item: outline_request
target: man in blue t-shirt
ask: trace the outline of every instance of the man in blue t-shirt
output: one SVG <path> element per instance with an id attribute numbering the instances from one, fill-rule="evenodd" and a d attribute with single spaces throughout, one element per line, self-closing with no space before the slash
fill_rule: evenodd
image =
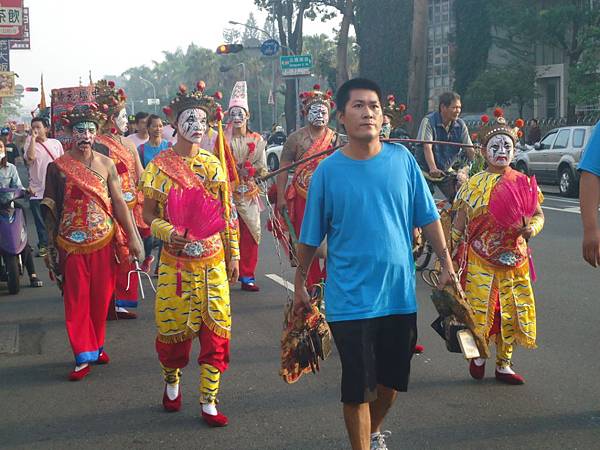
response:
<path id="1" fill-rule="evenodd" d="M 583 256 L 586 261 L 594 267 L 600 266 L 600 228 L 598 225 L 598 209 L 600 205 L 600 121 L 595 127 L 592 135 L 586 146 L 578 168 L 581 173 L 580 186 L 580 202 L 581 216 L 584 230 L 583 247 Z"/>
<path id="2" fill-rule="evenodd" d="M 376 83 L 365 79 L 353 79 L 341 86 L 337 94 L 338 121 L 345 126 L 349 143 L 319 164 L 311 180 L 298 248 L 298 266 L 295 279 L 294 312 L 300 314 L 309 307 L 309 298 L 305 286 L 306 274 L 318 246 L 327 237 L 327 280 L 325 289 L 326 313 L 342 363 L 342 399 L 345 422 L 353 448 L 384 448 L 384 437 L 380 432 L 381 424 L 398 391 L 407 391 L 411 360 L 417 336 L 416 319 L 415 272 L 412 254 L 412 229 L 420 226 L 443 264 L 439 284 L 447 283 L 454 273 L 435 204 L 417 163 L 409 151 L 403 145 L 383 144 L 378 140 L 382 124 L 381 91 Z"/>

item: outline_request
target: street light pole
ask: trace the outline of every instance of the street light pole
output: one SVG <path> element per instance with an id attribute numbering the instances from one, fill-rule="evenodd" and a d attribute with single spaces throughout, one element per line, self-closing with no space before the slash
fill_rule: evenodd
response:
<path id="1" fill-rule="evenodd" d="M 145 82 L 151 86 L 153 90 L 153 95 L 154 111 L 155 115 L 157 112 L 157 106 L 155 102 L 154 104 L 156 97 L 156 90 L 154 84 L 150 81 L 140 76 L 139 77 L 141 81 Z"/>

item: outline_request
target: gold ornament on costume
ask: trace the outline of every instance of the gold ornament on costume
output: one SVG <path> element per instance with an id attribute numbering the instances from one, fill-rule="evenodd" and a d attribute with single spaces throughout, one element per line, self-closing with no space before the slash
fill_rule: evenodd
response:
<path id="1" fill-rule="evenodd" d="M 118 114 L 126 105 L 127 96 L 122 88 L 116 89 L 114 81 L 100 80 L 95 84 L 93 93 L 96 101 L 101 111 L 110 117 Z"/>
<path id="2" fill-rule="evenodd" d="M 206 86 L 204 81 L 199 81 L 196 85 L 196 89 L 190 93 L 184 84 L 180 84 L 178 93 L 171 101 L 169 105 L 163 108 L 163 111 L 171 123 L 175 123 L 180 113 L 185 110 L 199 108 L 206 112 L 209 124 L 213 126 L 220 120 L 222 120 L 222 107 L 217 101 L 223 98 L 222 93 L 218 91 L 211 96 L 204 93 Z"/>
<path id="3" fill-rule="evenodd" d="M 72 129 L 77 124 L 83 122 L 94 122 L 98 128 L 108 119 L 107 115 L 101 111 L 99 105 L 96 103 L 91 103 L 89 104 L 84 104 L 76 105 L 72 108 L 62 113 L 60 117 L 61 121 L 66 128 Z"/>
<path id="4" fill-rule="evenodd" d="M 333 99 L 333 93 L 330 89 L 325 92 L 321 91 L 321 87 L 319 84 L 315 84 L 312 91 L 307 91 L 300 94 L 299 97 L 303 106 L 303 111 L 305 115 L 311 106 L 316 103 L 320 103 L 328 107 L 329 110 L 332 110 L 335 106 Z"/>
<path id="5" fill-rule="evenodd" d="M 489 140 L 494 136 L 499 134 L 503 134 L 509 136 L 515 144 L 523 134 L 521 129 L 524 125 L 523 119 L 517 119 L 513 128 L 504 117 L 504 111 L 500 108 L 496 108 L 494 111 L 494 120 L 490 122 L 490 117 L 485 114 L 480 117 L 483 124 L 478 133 L 478 141 L 484 146 L 486 146 Z"/>

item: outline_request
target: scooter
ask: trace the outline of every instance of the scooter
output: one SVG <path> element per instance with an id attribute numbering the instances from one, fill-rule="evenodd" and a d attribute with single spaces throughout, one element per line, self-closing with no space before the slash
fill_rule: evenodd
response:
<path id="1" fill-rule="evenodd" d="M 23 262 L 20 255 L 28 243 L 28 239 L 24 213 L 23 209 L 15 207 L 14 200 L 24 196 L 24 192 L 22 189 L 8 188 L 1 188 L 0 194 L 0 280 L 7 282 L 9 294 L 17 294 L 20 289 L 20 278 L 23 273 Z"/>

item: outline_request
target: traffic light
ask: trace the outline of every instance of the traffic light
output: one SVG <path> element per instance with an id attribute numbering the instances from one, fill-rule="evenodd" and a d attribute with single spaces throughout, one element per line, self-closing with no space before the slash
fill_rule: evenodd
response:
<path id="1" fill-rule="evenodd" d="M 244 48 L 242 44 L 223 44 L 219 46 L 218 45 L 216 52 L 218 54 L 224 54 L 237 53 L 243 50 L 243 48 Z"/>
<path id="2" fill-rule="evenodd" d="M 39 89 L 36 87 L 26 87 L 24 90 L 27 92 L 38 92 Z"/>

